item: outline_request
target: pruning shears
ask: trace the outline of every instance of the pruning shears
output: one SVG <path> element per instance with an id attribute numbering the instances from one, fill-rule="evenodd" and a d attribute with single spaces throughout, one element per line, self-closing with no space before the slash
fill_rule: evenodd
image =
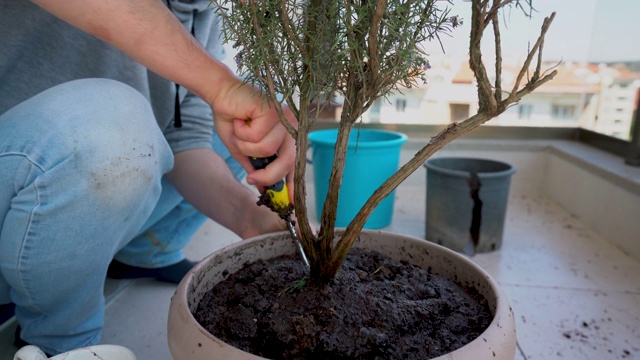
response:
<path id="1" fill-rule="evenodd" d="M 309 267 L 309 263 L 296 230 L 295 223 L 292 219 L 293 206 L 289 198 L 288 188 L 283 178 L 275 184 L 265 187 L 263 194 L 266 198 L 259 201 L 258 204 L 265 205 L 278 214 L 286 223 L 289 231 L 297 247 L 302 259 L 308 268 Z M 274 155 L 265 158 L 249 157 L 249 159 L 253 167 L 257 170 L 264 169 L 278 157 L 275 153 Z"/>

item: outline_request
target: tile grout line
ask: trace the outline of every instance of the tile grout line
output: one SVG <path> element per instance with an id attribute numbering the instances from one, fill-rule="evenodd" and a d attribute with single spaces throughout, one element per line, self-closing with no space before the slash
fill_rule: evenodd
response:
<path id="1" fill-rule="evenodd" d="M 517 349 L 520 354 L 523 358 L 525 360 L 529 359 L 528 358 L 524 352 L 520 344 L 520 343 L 519 339 L 516 343 Z"/>

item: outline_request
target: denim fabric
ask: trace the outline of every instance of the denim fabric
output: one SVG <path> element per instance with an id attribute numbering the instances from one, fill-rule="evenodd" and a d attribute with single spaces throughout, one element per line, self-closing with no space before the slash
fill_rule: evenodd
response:
<path id="1" fill-rule="evenodd" d="M 116 254 L 115 259 L 126 264 L 146 268 L 156 268 L 174 264 L 181 261 L 185 257 L 182 250 L 188 243 L 194 234 L 207 218 L 193 207 L 190 203 L 186 202 L 170 182 L 163 177 L 162 182 L 162 192 L 158 203 L 142 228 L 141 233 Z M 214 131 L 212 139 L 213 150 L 224 159 L 229 168 L 238 181 L 242 181 L 246 175 L 245 170 L 232 156 Z"/>
<path id="2" fill-rule="evenodd" d="M 162 176 L 174 165 L 171 150 L 159 129 L 148 101 L 138 92 L 126 85 L 112 80 L 86 79 L 62 84 L 45 91 L 18 105 L 0 116 L 0 303 L 15 302 L 16 316 L 22 328 L 22 338 L 41 347 L 45 352 L 53 354 L 97 343 L 100 339 L 104 318 L 104 305 L 103 289 L 106 270 L 113 256 L 143 230 L 143 226 L 155 209 L 162 192 Z"/>

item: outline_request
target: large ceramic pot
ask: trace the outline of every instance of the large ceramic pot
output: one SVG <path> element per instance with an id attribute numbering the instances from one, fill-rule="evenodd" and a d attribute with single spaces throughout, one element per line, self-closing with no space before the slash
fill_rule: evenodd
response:
<path id="1" fill-rule="evenodd" d="M 262 358 L 242 351 L 226 343 L 207 332 L 195 319 L 192 313 L 204 295 L 208 291 L 227 274 L 235 272 L 241 268 L 243 264 L 261 259 L 269 259 L 282 255 L 295 253 L 296 249 L 288 233 L 284 232 L 254 238 L 230 245 L 210 255 L 194 267 L 181 282 L 171 300 L 168 323 L 168 342 L 171 353 L 176 360 L 235 359 L 262 359 Z M 425 268 L 430 267 L 433 272 L 453 280 L 462 285 L 473 285 L 487 300 L 494 317 L 490 325 L 477 339 L 458 349 L 436 359 L 447 360 L 457 359 L 462 360 L 472 359 L 513 360 L 515 356 L 516 343 L 515 322 L 508 300 L 495 281 L 482 269 L 464 256 L 439 245 L 420 239 L 374 230 L 364 230 L 354 247 L 377 251 L 396 260 L 404 260 Z"/>

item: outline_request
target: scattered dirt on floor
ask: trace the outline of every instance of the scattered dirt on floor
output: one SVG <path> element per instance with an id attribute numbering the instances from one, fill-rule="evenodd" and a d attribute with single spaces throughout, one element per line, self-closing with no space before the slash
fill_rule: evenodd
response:
<path id="1" fill-rule="evenodd" d="M 609 317 L 598 319 L 580 320 L 571 326 L 560 324 L 563 329 L 562 336 L 571 343 L 575 345 L 569 348 L 575 351 L 590 351 L 605 350 L 609 355 L 611 359 L 632 359 L 639 354 L 640 350 L 638 347 L 632 345 L 622 348 L 617 348 L 612 342 L 616 335 L 612 331 L 610 327 L 613 320 Z M 629 329 L 629 331 L 635 331 L 635 329 Z"/>
<path id="2" fill-rule="evenodd" d="M 484 298 L 473 289 L 464 289 L 451 281 L 408 263 L 394 261 L 382 255 L 353 248 L 335 280 L 330 285 L 317 285 L 306 282 L 304 264 L 296 257 L 284 257 L 248 265 L 219 284 L 205 295 L 194 315 L 200 324 L 217 337 L 243 350 L 271 359 L 428 359 L 453 351 L 478 337 L 490 324 L 492 316 Z"/>

